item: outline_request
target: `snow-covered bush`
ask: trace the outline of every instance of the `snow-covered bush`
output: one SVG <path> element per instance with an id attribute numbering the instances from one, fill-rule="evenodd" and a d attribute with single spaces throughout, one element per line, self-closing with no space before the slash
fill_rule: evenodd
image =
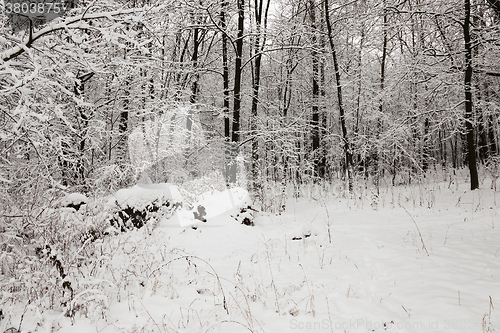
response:
<path id="1" fill-rule="evenodd" d="M 101 203 L 88 201 L 85 205 L 81 205 L 78 211 L 73 207 L 60 207 L 64 204 L 75 199 L 83 199 L 82 195 L 72 194 L 59 201 L 52 199 L 32 211 L 17 210 L 18 215 L 0 215 L 3 227 L 0 231 L 0 270 L 3 293 L 0 300 L 1 305 L 11 305 L 21 302 L 28 302 L 32 308 L 40 312 L 44 310 L 57 308 L 62 309 L 67 316 L 71 316 L 75 314 L 73 299 L 80 292 L 81 286 L 78 281 L 86 267 L 94 262 L 93 256 L 96 252 L 95 245 L 101 241 L 108 225 L 106 221 L 106 213 Z"/>
<path id="2" fill-rule="evenodd" d="M 126 189 L 122 189 L 116 192 L 114 196 L 110 199 L 109 206 L 111 206 L 113 211 L 113 217 L 110 223 L 119 229 L 123 232 L 131 229 L 143 227 L 147 222 L 154 221 L 158 222 L 163 217 L 170 218 L 176 209 L 182 205 L 183 200 L 178 188 L 174 185 L 166 183 L 158 184 L 140 184 Z"/>
<path id="3" fill-rule="evenodd" d="M 496 156 L 494 156 L 490 158 L 490 159 L 485 165 L 486 170 L 488 171 L 489 175 L 491 178 L 491 189 L 497 190 L 497 181 L 500 176 L 500 157 Z"/>
<path id="4" fill-rule="evenodd" d="M 245 207 L 240 208 L 239 212 L 235 217 L 234 215 L 235 220 L 242 224 L 249 226 L 254 226 L 255 213 L 258 211 L 256 210 L 250 206 L 247 206 Z"/>
<path id="5" fill-rule="evenodd" d="M 135 170 L 133 166 L 129 165 L 123 165 L 111 164 L 100 168 L 95 172 L 95 176 L 92 182 L 94 192 L 100 194 L 109 195 L 124 187 L 129 186 L 134 183 L 135 175 Z"/>
<path id="6" fill-rule="evenodd" d="M 88 200 L 88 198 L 84 195 L 80 193 L 71 193 L 63 198 L 61 201 L 61 206 L 63 207 L 72 208 L 76 210 L 77 212 L 83 206 L 87 204 Z"/>

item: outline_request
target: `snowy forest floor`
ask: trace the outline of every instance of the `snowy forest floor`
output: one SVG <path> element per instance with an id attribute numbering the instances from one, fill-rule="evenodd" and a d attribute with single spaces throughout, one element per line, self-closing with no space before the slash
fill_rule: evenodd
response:
<path id="1" fill-rule="evenodd" d="M 432 184 L 383 188 L 378 197 L 369 193 L 353 198 L 344 198 L 319 191 L 309 193 L 306 198 L 288 199 L 283 214 L 257 213 L 253 227 L 240 224 L 231 217 L 235 210 L 210 218 L 196 230 L 182 227 L 171 219 L 163 221 L 149 234 L 145 228 L 103 239 L 95 248 L 96 263 L 91 268 L 78 270 L 71 283 L 81 291 L 73 298 L 74 316 L 68 318 L 58 306 L 44 312 L 35 304 L 8 302 L 4 290 L 2 308 L 4 317 L 0 324 L 1 333 L 9 327 L 21 327 L 21 332 L 226 332 L 230 333 L 247 332 L 492 332 L 500 329 L 500 194 L 489 189 L 486 182 L 478 191 L 468 191 L 469 184 Z"/>

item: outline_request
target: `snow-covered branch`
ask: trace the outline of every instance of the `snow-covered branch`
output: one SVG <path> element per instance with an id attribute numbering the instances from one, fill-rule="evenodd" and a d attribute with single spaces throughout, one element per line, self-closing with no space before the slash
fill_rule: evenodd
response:
<path id="1" fill-rule="evenodd" d="M 86 13 L 76 16 L 67 18 L 62 22 L 50 25 L 30 35 L 27 40 L 3 52 L 0 57 L 3 63 L 11 60 L 23 53 L 26 49 L 31 47 L 34 42 L 41 37 L 59 30 L 68 29 L 88 29 L 89 27 L 85 21 L 95 19 L 107 19 L 113 21 L 120 16 L 140 12 L 144 10 L 141 8 L 134 8 L 130 9 L 122 9 L 110 12 L 86 14 Z"/>

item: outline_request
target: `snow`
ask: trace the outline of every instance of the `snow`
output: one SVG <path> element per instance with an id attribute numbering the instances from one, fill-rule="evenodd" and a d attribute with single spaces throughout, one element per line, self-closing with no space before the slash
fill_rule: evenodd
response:
<path id="1" fill-rule="evenodd" d="M 0 331 L 12 326 L 17 327 L 23 312 L 22 332 L 218 332 L 403 332 L 491 332 L 500 328 L 500 251 L 499 210 L 495 192 L 487 188 L 471 192 L 465 184 L 449 187 L 448 184 L 385 188 L 376 199 L 369 191 L 351 199 L 314 191 L 309 198 L 287 200 L 284 214 L 255 213 L 255 227 L 243 226 L 231 216 L 249 202 L 247 191 L 239 188 L 205 194 L 196 204 L 206 205 L 208 221 L 195 230 L 164 219 L 151 234 L 136 229 L 103 241 L 102 256 L 109 260 L 100 277 L 84 286 L 93 292 L 80 293 L 80 301 L 88 307 L 87 314 L 68 319 L 57 309 L 39 314 L 31 307 L 3 308 L 6 319 L 0 322 Z M 117 193 L 116 201 L 137 205 L 154 193 L 164 199 L 180 199 L 171 184 L 136 186 L 132 191 Z M 188 220 L 188 216 L 173 215 Z"/>
<path id="2" fill-rule="evenodd" d="M 157 227 L 161 227 L 166 224 L 169 225 L 173 222 L 173 223 L 177 224 L 182 227 L 193 226 L 201 222 L 202 221 L 196 220 L 194 219 L 194 215 L 192 211 L 182 209 L 175 211 L 171 218 L 169 219 L 163 219 Z"/>
<path id="3" fill-rule="evenodd" d="M 71 205 L 69 204 L 77 205 L 81 203 L 85 203 L 88 202 L 88 198 L 84 195 L 79 193 L 73 193 L 69 194 L 62 199 L 61 204 L 64 206 Z"/>
<path id="4" fill-rule="evenodd" d="M 194 206 L 201 205 L 206 208 L 207 215 L 207 219 L 209 219 L 225 213 L 230 213 L 250 203 L 249 193 L 244 189 L 240 187 L 234 187 L 234 188 L 223 190 L 225 191 L 215 191 L 207 192 L 201 195 L 201 199 Z"/>
<path id="5" fill-rule="evenodd" d="M 248 191 L 239 187 L 235 187 L 221 191 L 214 190 L 200 194 L 200 199 L 193 204 L 194 209 L 201 205 L 206 208 L 206 219 L 212 219 L 217 216 L 224 214 L 231 214 L 250 202 Z M 161 221 L 158 227 L 162 227 L 166 224 L 169 225 L 173 223 L 178 224 L 182 227 L 197 225 L 204 222 L 194 219 L 193 211 L 188 210 L 184 207 L 176 211 L 170 219 L 165 219 Z"/>
<path id="6" fill-rule="evenodd" d="M 302 223 L 297 227 L 287 232 L 285 237 L 288 239 L 297 240 L 303 239 L 309 237 L 313 235 L 318 235 L 318 233 L 312 225 L 304 223 Z"/>
<path id="7" fill-rule="evenodd" d="M 158 184 L 139 184 L 129 188 L 120 190 L 115 193 L 114 198 L 120 207 L 129 207 L 138 209 L 142 209 L 152 202 L 156 201 L 160 204 L 169 201 L 173 203 L 181 203 L 183 200 L 177 186 L 167 183 L 160 183 Z"/>

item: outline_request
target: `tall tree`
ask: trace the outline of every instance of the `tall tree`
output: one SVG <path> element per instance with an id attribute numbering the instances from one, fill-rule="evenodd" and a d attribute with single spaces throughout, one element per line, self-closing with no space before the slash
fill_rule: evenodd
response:
<path id="1" fill-rule="evenodd" d="M 262 56 L 266 42 L 267 24 L 268 15 L 271 1 L 267 0 L 264 9 L 264 0 L 254 0 L 254 11 L 256 27 L 256 34 L 254 38 L 253 49 L 254 52 L 252 70 L 252 98 L 250 126 L 251 133 L 254 137 L 252 141 L 251 154 L 252 189 L 257 192 L 259 185 L 259 168 L 258 166 L 259 162 L 257 129 L 259 97 L 259 93 L 261 77 Z"/>
<path id="2" fill-rule="evenodd" d="M 331 53 L 334 66 L 336 87 L 337 91 L 337 97 L 340 122 L 342 133 L 344 156 L 344 169 L 348 183 L 348 190 L 352 192 L 352 155 L 350 149 L 349 139 L 347 131 L 346 120 L 342 94 L 342 88 L 340 72 L 337 57 L 330 18 L 329 11 L 329 0 L 324 0 L 325 19 L 327 28 L 327 33 L 330 45 Z"/>
<path id="3" fill-rule="evenodd" d="M 224 164 L 225 172 L 224 172 L 226 183 L 229 184 L 232 180 L 230 176 L 231 172 L 232 160 L 231 127 L 230 110 L 230 101 L 229 78 L 228 46 L 228 35 L 226 17 L 227 14 L 228 0 L 222 0 L 219 16 L 219 21 L 221 33 L 222 61 L 223 98 L 224 132 Z"/>
<path id="4" fill-rule="evenodd" d="M 236 181 L 237 170 L 236 159 L 238 152 L 238 146 L 240 139 L 240 122 L 241 100 L 242 72 L 242 63 L 243 51 L 244 35 L 245 13 L 245 5 L 244 0 L 237 0 L 238 16 L 238 24 L 237 37 L 235 42 L 236 46 L 233 97 L 233 114 L 231 140 L 232 144 L 231 151 L 231 156 L 229 172 L 229 177 L 228 179 L 230 183 L 235 183 Z"/>
<path id="5" fill-rule="evenodd" d="M 464 78 L 465 94 L 465 122 L 467 134 L 468 160 L 470 174 L 471 190 L 479 189 L 479 184 L 477 167 L 476 154 L 475 140 L 474 136 L 473 117 L 472 92 L 472 77 L 473 73 L 472 62 L 472 47 L 470 27 L 471 25 L 471 5 L 470 0 L 464 0 L 464 6 L 465 16 L 463 24 L 463 33 L 465 45 L 465 74 Z"/>
<path id="6" fill-rule="evenodd" d="M 223 83 L 223 102 L 224 124 L 224 133 L 225 141 L 228 142 L 230 141 L 230 123 L 229 110 L 230 106 L 229 75 L 228 52 L 228 41 L 226 17 L 227 8 L 228 4 L 227 0 L 222 0 L 219 18 L 222 35 L 221 37 L 222 41 L 222 67 L 223 71 L 222 75 Z"/>
<path id="7" fill-rule="evenodd" d="M 309 0 L 308 7 L 311 33 L 311 45 L 312 49 L 311 53 L 312 63 L 312 118 L 311 122 L 312 136 L 312 152 L 314 163 L 314 176 L 319 177 L 324 170 L 320 170 L 321 153 L 320 150 L 320 135 L 319 108 L 320 88 L 319 84 L 320 78 L 319 54 L 318 53 L 319 48 L 317 39 L 318 27 L 317 29 L 316 8 L 316 0 Z"/>
<path id="8" fill-rule="evenodd" d="M 386 64 L 388 49 L 388 15 L 386 7 L 386 0 L 383 1 L 382 28 L 382 54 L 380 62 L 380 77 L 379 82 L 380 88 L 379 109 L 379 113 L 377 117 L 376 131 L 377 135 L 376 150 L 374 163 L 375 169 L 375 184 L 377 188 L 377 192 L 379 189 L 379 185 L 381 173 L 382 159 L 383 159 L 380 140 L 380 135 L 383 130 L 383 125 L 382 118 L 384 111 L 384 99 L 386 76 Z"/>

